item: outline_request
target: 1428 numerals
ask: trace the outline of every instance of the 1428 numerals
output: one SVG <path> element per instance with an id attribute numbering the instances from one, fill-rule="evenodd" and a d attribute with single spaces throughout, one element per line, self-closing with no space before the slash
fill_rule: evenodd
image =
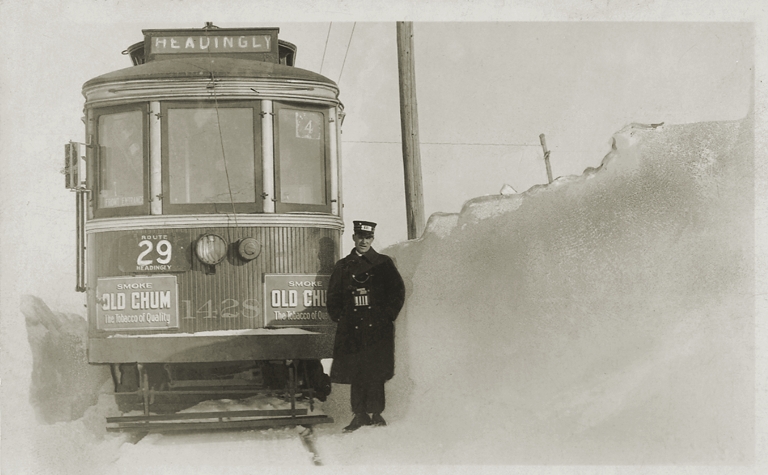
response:
<path id="1" fill-rule="evenodd" d="M 181 300 L 184 308 L 184 315 L 183 319 L 194 319 L 198 318 L 209 319 L 223 318 L 221 319 L 246 318 L 257 318 L 261 315 L 258 299 L 246 299 L 241 302 L 235 299 L 226 299 L 220 302 L 218 306 L 214 306 L 213 301 L 209 299 L 202 305 L 196 309 L 193 309 L 192 300 Z"/>

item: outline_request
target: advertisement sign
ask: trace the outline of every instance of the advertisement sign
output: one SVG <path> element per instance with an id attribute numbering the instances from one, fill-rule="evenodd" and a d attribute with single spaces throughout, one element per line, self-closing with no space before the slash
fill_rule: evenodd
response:
<path id="1" fill-rule="evenodd" d="M 276 327 L 299 326 L 303 327 L 314 326 L 324 326 L 333 324 L 329 317 L 326 307 L 328 283 L 331 275 L 315 274 L 264 274 L 264 306 L 265 326 Z"/>
<path id="2" fill-rule="evenodd" d="M 129 330 L 150 330 L 174 328 L 179 328 L 178 311 L 178 292 L 176 276 L 146 276 L 144 277 L 119 277 L 99 278 L 97 282 L 97 329 L 106 331 Z"/>
<path id="3" fill-rule="evenodd" d="M 118 267 L 122 272 L 131 273 L 159 273 L 180 272 L 189 270 L 191 266 L 189 237 L 182 234 L 164 233 L 141 232 L 136 234 L 120 236 L 119 245 Z"/>

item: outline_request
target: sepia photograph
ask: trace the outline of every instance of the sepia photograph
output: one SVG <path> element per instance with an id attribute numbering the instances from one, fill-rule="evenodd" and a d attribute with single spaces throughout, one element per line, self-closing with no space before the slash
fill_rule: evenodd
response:
<path id="1" fill-rule="evenodd" d="M 766 252 L 766 84 L 768 17 L 759 1 L 714 2 L 531 1 L 363 2 L 166 1 L 11 0 L 0 2 L 6 25 L 0 74 L 2 156 L 0 234 L 0 471 L 4 474 L 175 474 L 336 473 L 762 473 L 766 468 Z"/>

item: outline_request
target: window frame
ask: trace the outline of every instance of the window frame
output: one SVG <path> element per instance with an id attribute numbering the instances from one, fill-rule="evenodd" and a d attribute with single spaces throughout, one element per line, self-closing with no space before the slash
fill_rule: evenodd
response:
<path id="1" fill-rule="evenodd" d="M 90 174 L 93 178 L 91 189 L 94 190 L 92 194 L 93 210 L 93 218 L 99 218 L 150 215 L 150 198 L 149 141 L 149 123 L 148 119 L 149 107 L 148 103 L 131 104 L 96 108 L 92 109 L 93 119 L 93 144 L 91 148 L 92 164 Z M 102 178 L 99 127 L 99 121 L 102 116 L 128 112 L 140 110 L 142 119 L 142 144 L 143 158 L 142 162 L 143 178 L 143 204 L 135 206 L 113 207 L 100 207 L 100 199 Z"/>
<path id="2" fill-rule="evenodd" d="M 170 172 L 169 127 L 169 109 L 207 109 L 248 108 L 252 110 L 253 123 L 254 185 L 255 198 L 253 202 L 234 202 L 234 213 L 263 213 L 263 184 L 262 180 L 263 172 L 261 145 L 262 138 L 261 129 L 261 100 L 196 100 L 194 101 L 161 101 L 161 162 L 163 215 L 199 214 L 233 214 L 233 207 L 230 201 L 219 203 L 199 203 L 171 204 Z"/>
<path id="3" fill-rule="evenodd" d="M 336 173 L 331 168 L 329 112 L 327 106 L 303 103 L 283 102 L 273 101 L 273 108 L 274 179 L 275 213 L 315 213 L 332 214 L 332 206 L 331 173 Z M 324 154 L 325 176 L 325 205 L 291 203 L 286 203 L 281 201 L 282 191 L 280 156 L 280 127 L 279 114 L 281 110 L 294 110 L 316 112 L 323 115 L 324 143 L 323 150 Z"/>

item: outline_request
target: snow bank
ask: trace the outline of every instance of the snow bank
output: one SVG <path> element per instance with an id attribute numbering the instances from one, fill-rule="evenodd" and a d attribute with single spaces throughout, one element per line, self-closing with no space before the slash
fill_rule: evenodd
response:
<path id="1" fill-rule="evenodd" d="M 32 349 L 33 361 L 30 401 L 35 409 L 38 419 L 47 423 L 76 420 L 83 416 L 87 408 L 95 404 L 98 398 L 98 390 L 111 376 L 107 366 L 88 365 L 86 353 L 87 321 L 79 315 L 52 312 L 41 299 L 31 296 L 24 296 L 21 303 L 26 325 L 28 341 Z"/>
<path id="2" fill-rule="evenodd" d="M 614 136 L 613 149 L 598 168 L 517 194 L 482 197 L 467 202 L 451 229 L 432 223 L 422 239 L 386 249 L 395 259 L 408 285 L 407 305 L 397 324 L 397 375 L 387 388 L 396 390 L 393 423 L 428 433 L 429 446 L 419 446 L 416 460 L 468 463 L 508 463 L 523 464 L 746 463 L 753 459 L 754 381 L 754 326 L 752 121 L 654 127 L 631 125 Z"/>
<path id="3" fill-rule="evenodd" d="M 754 282 L 752 122 L 745 121 L 656 127 L 631 126 L 614 135 L 614 149 L 598 168 L 520 193 L 482 197 L 467 202 L 461 213 L 432 215 L 423 237 L 382 251 L 394 257 L 407 285 L 407 304 L 397 323 L 397 374 L 387 385 L 387 428 L 365 427 L 350 435 L 339 432 L 349 421 L 349 387 L 337 385 L 320 409 L 337 423 L 318 427 L 317 447 L 326 465 L 457 464 L 749 464 L 754 459 Z M 115 412 L 109 381 L 97 388 L 101 376 L 64 370 L 82 364 L 81 323 L 73 316 L 56 332 L 42 331 L 40 316 L 51 313 L 40 300 L 30 299 L 23 306 L 34 361 L 48 361 L 49 368 L 34 367 L 30 396 L 41 420 L 61 420 L 53 424 L 37 424 L 27 408 L 3 419 L 3 468 L 12 473 L 253 473 L 254 467 L 312 464 L 292 429 L 180 435 L 151 435 L 133 446 L 126 435 L 104 433 L 104 417 Z M 57 390 L 66 407 L 56 411 L 44 396 Z M 23 338 L 17 338 L 9 351 L 22 353 Z M 69 396 L 81 397 L 90 407 L 76 407 Z M 27 391 L 4 384 L 4 393 Z"/>

